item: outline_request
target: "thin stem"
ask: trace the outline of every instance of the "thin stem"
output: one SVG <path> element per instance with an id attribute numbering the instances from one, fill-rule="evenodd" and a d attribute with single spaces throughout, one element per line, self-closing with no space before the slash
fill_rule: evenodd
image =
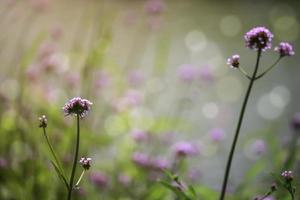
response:
<path id="1" fill-rule="evenodd" d="M 80 119 L 79 114 L 75 115 L 77 116 L 77 134 L 76 143 L 76 147 L 75 151 L 73 164 L 72 171 L 70 179 L 69 186 L 68 196 L 67 200 L 71 200 L 72 193 L 73 189 L 74 176 L 75 176 L 76 169 L 78 157 L 79 148 L 80 136 L 80 122 L 79 124 Z"/>
<path id="2" fill-rule="evenodd" d="M 253 74 L 249 83 L 248 88 L 246 94 L 244 98 L 243 104 L 241 109 L 238 122 L 235 133 L 233 141 L 229 155 L 227 162 L 226 168 L 223 181 L 221 194 L 220 195 L 220 200 L 224 200 L 227 186 L 228 178 L 230 173 L 231 165 L 234 153 L 240 130 L 244 116 L 244 115 L 249 97 L 255 80 L 257 80 L 255 78 L 259 67 L 259 63 L 261 55 L 261 49 L 259 49 L 257 54 L 257 58 L 255 68 Z"/>
<path id="3" fill-rule="evenodd" d="M 46 140 L 51 153 L 56 163 L 56 164 L 58 167 L 63 176 L 65 177 L 65 175 L 63 169 L 59 160 L 56 155 L 54 150 L 50 142 L 46 132 L 46 128 L 44 126 L 43 129 L 44 136 Z"/>
<path id="4" fill-rule="evenodd" d="M 78 187 L 84 175 L 86 170 L 83 170 L 78 180 L 75 185 L 75 187 Z"/>
<path id="5" fill-rule="evenodd" d="M 251 80 L 251 76 L 249 76 L 247 72 L 241 67 L 238 67 L 239 71 L 247 78 L 250 80 Z"/>
<path id="6" fill-rule="evenodd" d="M 255 78 L 255 80 L 260 79 L 262 77 L 272 69 L 278 64 L 282 57 L 281 55 L 272 65 L 259 75 Z"/>

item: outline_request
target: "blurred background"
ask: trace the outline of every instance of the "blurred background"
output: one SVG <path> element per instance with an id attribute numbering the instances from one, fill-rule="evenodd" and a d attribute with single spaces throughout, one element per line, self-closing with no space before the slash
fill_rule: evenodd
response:
<path id="1" fill-rule="evenodd" d="M 69 175 L 75 138 L 75 118 L 64 116 L 61 108 L 70 99 L 77 95 L 94 102 L 91 113 L 82 121 L 82 134 L 80 156 L 90 156 L 93 160 L 92 168 L 83 181 L 76 199 L 172 199 L 173 195 L 155 181 L 163 176 L 160 168 L 171 168 L 179 160 L 176 171 L 186 183 L 199 185 L 199 194 L 215 199 L 221 186 L 225 165 L 242 101 L 248 81 L 238 70 L 231 70 L 226 64 L 227 58 L 233 54 L 240 54 L 242 66 L 251 74 L 257 54 L 245 48 L 243 36 L 253 26 L 266 26 L 274 33 L 273 48 L 281 41 L 287 41 L 294 45 L 296 55 L 290 58 L 284 58 L 272 72 L 256 82 L 247 109 L 233 163 L 229 186 L 229 193 L 237 193 L 249 200 L 258 193 L 264 193 L 271 172 L 279 172 L 289 152 L 290 142 L 296 139 L 295 117 L 300 110 L 299 101 L 300 72 L 298 51 L 300 31 L 299 16 L 300 5 L 298 1 L 244 1 L 166 0 L 2 0 L 0 4 L 0 100 L 0 199 L 59 199 L 65 192 L 49 161 L 50 155 L 41 131 L 38 127 L 38 117 L 44 113 L 48 119 L 48 134 Z M 260 71 L 272 64 L 278 57 L 277 51 L 269 50 L 263 54 Z M 298 167 L 296 159 L 294 169 Z"/>

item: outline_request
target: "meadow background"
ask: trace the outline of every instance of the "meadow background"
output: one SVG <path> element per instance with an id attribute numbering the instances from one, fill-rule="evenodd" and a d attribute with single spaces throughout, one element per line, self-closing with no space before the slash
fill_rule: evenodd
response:
<path id="1" fill-rule="evenodd" d="M 231 70 L 226 64 L 227 57 L 236 53 L 241 54 L 241 63 L 250 73 L 253 69 L 256 53 L 245 48 L 243 34 L 254 26 L 266 25 L 274 34 L 273 47 L 283 40 L 293 43 L 296 55 L 288 59 L 283 59 L 274 70 L 256 83 L 250 100 L 233 164 L 228 192 L 237 195 L 231 199 L 251 199 L 258 194 L 263 194 L 272 182 L 270 172 L 279 173 L 289 152 L 290 141 L 297 141 L 297 130 L 291 126 L 295 114 L 300 111 L 299 78 L 299 67 L 300 5 L 299 1 L 262 1 L 152 0 L 1 0 L 0 5 L 0 145 L 0 199 L 6 200 L 53 199 L 62 199 L 65 192 L 49 161 L 49 154 L 42 132 L 38 127 L 38 116 L 47 115 L 49 136 L 65 168 L 70 172 L 75 134 L 75 119 L 63 115 L 62 107 L 71 97 L 80 96 L 93 102 L 92 110 L 82 122 L 81 156 L 90 156 L 94 161 L 76 195 L 76 199 L 174 199 L 174 195 L 156 181 L 164 176 L 159 168 L 172 166 L 176 159 L 177 145 L 188 144 L 196 151 L 181 160 L 177 172 L 186 184 L 195 184 L 202 200 L 217 199 L 232 138 L 242 100 L 248 81 L 236 70 Z M 261 70 L 272 63 L 279 56 L 271 51 L 263 54 Z M 295 160 L 295 176 L 299 176 L 300 163 Z M 151 167 L 144 165 L 148 158 L 154 163 Z"/>

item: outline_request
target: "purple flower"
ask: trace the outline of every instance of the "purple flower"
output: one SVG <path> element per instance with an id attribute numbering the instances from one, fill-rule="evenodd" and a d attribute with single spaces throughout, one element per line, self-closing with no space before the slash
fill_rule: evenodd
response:
<path id="1" fill-rule="evenodd" d="M 197 74 L 197 70 L 195 66 L 188 64 L 184 64 L 180 66 L 178 70 L 178 75 L 181 80 L 186 82 L 190 82 L 194 80 L 196 78 Z"/>
<path id="2" fill-rule="evenodd" d="M 209 134 L 212 141 L 213 140 L 215 142 L 219 142 L 223 140 L 225 136 L 225 133 L 223 129 L 219 128 L 215 128 L 211 130 Z"/>
<path id="3" fill-rule="evenodd" d="M 108 179 L 106 175 L 103 173 L 98 171 L 96 172 L 92 172 L 89 177 L 90 181 L 96 186 L 99 187 L 103 187 L 107 185 L 108 183 Z"/>
<path id="4" fill-rule="evenodd" d="M 124 174 L 120 174 L 118 177 L 118 182 L 122 184 L 121 185 L 125 186 L 126 187 L 130 185 L 131 181 L 132 181 L 130 176 Z"/>
<path id="5" fill-rule="evenodd" d="M 167 159 L 161 158 L 157 158 L 152 161 L 152 165 L 153 169 L 158 170 L 166 169 L 170 168 L 171 164 L 170 163 Z"/>
<path id="6" fill-rule="evenodd" d="M 191 143 L 182 141 L 183 142 L 178 142 L 175 144 L 174 144 L 173 148 L 173 152 L 174 152 L 176 156 L 190 156 L 194 155 L 198 153 L 198 148 L 197 150 L 196 146 L 192 145 Z"/>
<path id="7" fill-rule="evenodd" d="M 256 153 L 258 155 L 260 155 L 264 153 L 265 153 L 266 149 L 266 144 L 264 140 L 259 139 L 255 141 L 254 141 L 252 145 L 252 148 L 255 154 Z"/>
<path id="8" fill-rule="evenodd" d="M 89 100 L 83 99 L 79 97 L 76 97 L 68 101 L 63 108 L 64 111 L 66 115 L 70 115 L 73 114 L 78 115 L 82 118 L 86 116 L 88 112 L 91 108 L 92 103 Z"/>
<path id="9" fill-rule="evenodd" d="M 90 166 L 91 168 L 91 163 L 92 159 L 90 158 L 82 157 L 79 162 L 80 162 L 81 166 L 86 170 L 89 170 Z"/>
<path id="10" fill-rule="evenodd" d="M 233 55 L 227 59 L 227 65 L 228 65 L 232 68 L 239 68 L 239 63 L 240 65 L 239 61 L 240 57 L 239 55 Z"/>
<path id="11" fill-rule="evenodd" d="M 294 130 L 300 130 L 300 113 L 296 113 L 293 118 L 292 123 L 292 127 L 293 125 Z"/>
<path id="12" fill-rule="evenodd" d="M 244 38 L 246 43 L 246 47 L 247 47 L 253 50 L 260 50 L 264 51 L 271 48 L 273 35 L 267 28 L 263 27 L 257 27 L 253 28 L 245 34 Z"/>
<path id="13" fill-rule="evenodd" d="M 40 121 L 39 127 L 42 128 L 46 128 L 47 126 L 47 119 L 45 115 L 41 115 L 43 116 L 39 117 L 39 123 Z"/>
<path id="14" fill-rule="evenodd" d="M 147 132 L 137 129 L 134 129 L 131 133 L 132 138 L 137 142 L 139 142 L 146 141 L 148 138 Z"/>
<path id="15" fill-rule="evenodd" d="M 132 157 L 132 161 L 137 165 L 141 167 L 145 167 L 146 168 L 151 166 L 151 162 L 150 157 L 146 154 L 139 152 L 135 152 Z"/>
<path id="16" fill-rule="evenodd" d="M 278 43 L 280 44 L 273 49 L 278 52 L 279 52 L 281 58 L 282 57 L 287 56 L 291 56 L 295 54 L 294 50 L 293 52 L 293 47 L 290 43 L 284 42 L 280 42 L 282 43 Z"/>
<path id="17" fill-rule="evenodd" d="M 165 5 L 163 1 L 161 0 L 148 0 L 148 2 L 146 2 L 145 7 L 146 12 L 150 14 L 159 14 L 163 12 L 165 8 Z"/>
<path id="18" fill-rule="evenodd" d="M 281 173 L 281 176 L 287 181 L 292 181 L 293 179 L 293 172 L 291 171 L 285 171 Z"/>

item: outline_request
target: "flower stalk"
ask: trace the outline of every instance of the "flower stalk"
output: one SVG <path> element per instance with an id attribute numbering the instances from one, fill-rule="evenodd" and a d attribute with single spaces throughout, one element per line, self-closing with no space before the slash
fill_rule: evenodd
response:
<path id="1" fill-rule="evenodd" d="M 80 136 L 80 118 L 79 114 L 76 115 L 77 123 L 77 129 L 76 144 L 74 157 L 72 169 L 71 175 L 69 183 L 69 188 L 67 200 L 71 200 L 72 192 L 74 188 L 73 189 L 74 175 L 75 177 L 77 163 L 79 150 Z"/>
<path id="2" fill-rule="evenodd" d="M 254 71 L 253 73 L 246 92 L 242 106 L 239 117 L 238 122 L 235 133 L 233 142 L 231 146 L 231 148 L 227 162 L 226 168 L 221 191 L 220 200 L 224 200 L 227 186 L 229 176 L 233 157 L 238 139 L 245 112 L 250 95 L 253 85 L 255 81 L 255 78 L 257 74 L 259 66 L 259 63 L 261 55 L 262 49 L 259 49 L 257 53 L 257 58 Z"/>

